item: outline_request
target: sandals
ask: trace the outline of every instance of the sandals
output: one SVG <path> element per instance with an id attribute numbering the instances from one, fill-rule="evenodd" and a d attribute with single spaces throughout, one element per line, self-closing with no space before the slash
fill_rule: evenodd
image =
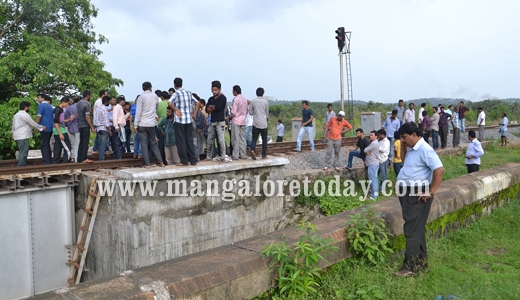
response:
<path id="1" fill-rule="evenodd" d="M 140 168 L 150 169 L 151 167 L 148 165 L 144 165 Z"/>
<path id="2" fill-rule="evenodd" d="M 417 275 L 416 273 L 411 271 L 405 270 L 404 269 L 394 273 L 394 276 L 399 277 L 412 277 Z"/>
<path id="3" fill-rule="evenodd" d="M 86 160 L 82 162 L 87 163 L 92 163 L 95 162 L 89 159 L 86 159 Z"/>
<path id="4" fill-rule="evenodd" d="M 340 168 L 338 167 L 333 168 L 337 171 L 340 171 Z M 328 167 L 324 167 L 323 170 L 328 170 Z"/>

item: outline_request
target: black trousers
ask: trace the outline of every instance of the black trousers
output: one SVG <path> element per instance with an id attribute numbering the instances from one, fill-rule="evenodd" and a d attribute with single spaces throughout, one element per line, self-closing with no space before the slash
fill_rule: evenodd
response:
<path id="1" fill-rule="evenodd" d="M 44 132 L 42 131 L 40 137 L 41 135 L 41 148 L 42 160 L 42 164 L 50 164 L 51 162 L 51 154 L 50 141 L 53 133 L 52 132 Z"/>
<path id="2" fill-rule="evenodd" d="M 255 152 L 256 148 L 256 146 L 259 134 L 261 134 L 262 140 L 262 157 L 266 157 L 267 156 L 266 151 L 267 153 L 267 128 L 263 129 L 260 129 L 253 126 L 252 133 L 252 138 L 251 151 Z"/>
<path id="3" fill-rule="evenodd" d="M 478 172 L 479 170 L 479 165 L 477 164 L 466 164 L 468 171 L 468 175 L 469 173 Z"/>
<path id="4" fill-rule="evenodd" d="M 90 127 L 82 127 L 84 128 L 79 128 L 80 138 L 80 140 L 78 150 L 78 155 L 77 162 L 82 162 L 86 160 L 87 158 L 89 144 L 90 132 Z"/>
<path id="5" fill-rule="evenodd" d="M 61 158 L 63 163 L 67 163 L 71 157 L 71 145 L 68 134 L 64 132 L 63 137 L 64 135 L 64 140 L 60 139 L 59 135 L 54 135 L 54 155 L 52 159 L 52 163 L 55 164 L 59 163 Z M 62 157 L 62 153 L 64 149 L 63 158 Z"/>
<path id="6" fill-rule="evenodd" d="M 163 136 L 163 134 L 158 131 L 157 126 L 156 128 L 156 135 L 158 139 L 158 146 L 160 154 L 164 162 L 165 160 L 166 162 L 165 147 L 165 136 Z"/>
<path id="7" fill-rule="evenodd" d="M 130 146 L 131 139 L 132 135 L 132 130 L 131 132 L 130 128 L 125 127 L 126 141 L 123 145 L 123 153 L 130 153 L 132 152 Z"/>
<path id="8" fill-rule="evenodd" d="M 441 142 L 441 147 L 442 149 L 446 148 L 447 144 L 448 126 L 449 125 L 442 125 L 444 126 L 439 126 L 439 134 Z"/>
<path id="9" fill-rule="evenodd" d="M 111 128 L 112 133 L 112 137 L 110 137 L 111 145 L 112 145 L 113 157 L 115 159 L 122 159 L 123 150 L 123 146 L 118 133 L 115 130 L 115 126 L 118 126 L 116 125 L 112 125 Z"/>
<path id="10" fill-rule="evenodd" d="M 191 123 L 187 124 L 183 124 L 175 122 L 174 125 L 177 149 L 180 160 L 183 165 L 188 165 L 190 162 L 192 165 L 196 165 L 198 160 L 197 160 L 195 147 L 193 141 L 193 126 Z"/>
<path id="11" fill-rule="evenodd" d="M 232 136 L 231 129 L 228 129 L 229 137 L 230 137 L 229 144 L 229 156 L 232 156 L 233 152 Z M 227 125 L 230 126 L 231 126 L 231 124 Z"/>
<path id="12" fill-rule="evenodd" d="M 283 136 L 277 136 L 277 138 L 276 142 L 283 142 Z"/>
<path id="13" fill-rule="evenodd" d="M 412 191 L 407 188 L 405 195 L 399 198 L 402 209 L 403 218 L 405 221 L 403 228 L 404 234 L 406 238 L 406 247 L 405 256 L 403 264 L 403 269 L 415 272 L 428 268 L 426 239 L 425 232 L 425 228 L 433 199 L 433 197 L 424 202 L 418 200 L 418 196 L 411 196 Z M 414 194 L 418 194 L 416 190 Z M 404 192 L 402 189 L 400 193 Z"/>
<path id="14" fill-rule="evenodd" d="M 427 131 L 423 133 L 423 137 L 427 144 L 428 143 L 429 145 L 429 139 L 431 132 L 429 129 L 427 130 L 425 130 Z"/>

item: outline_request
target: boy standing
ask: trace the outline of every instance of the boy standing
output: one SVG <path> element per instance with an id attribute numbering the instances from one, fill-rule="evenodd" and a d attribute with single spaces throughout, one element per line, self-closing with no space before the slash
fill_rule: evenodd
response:
<path id="1" fill-rule="evenodd" d="M 175 165 L 180 163 L 180 158 L 178 154 L 177 149 L 175 135 L 174 124 L 173 126 L 174 118 L 173 110 L 171 107 L 167 107 L 167 116 L 161 120 L 158 126 L 158 130 L 159 134 L 163 136 L 164 142 L 164 150 L 166 158 L 167 165 Z"/>

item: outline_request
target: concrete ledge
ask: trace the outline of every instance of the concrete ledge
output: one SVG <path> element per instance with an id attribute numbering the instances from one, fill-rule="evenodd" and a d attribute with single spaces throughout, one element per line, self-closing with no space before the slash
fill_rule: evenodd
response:
<path id="1" fill-rule="evenodd" d="M 151 299 L 171 299 L 244 299 L 254 297 L 274 286 L 274 275 L 268 272 L 269 261 L 261 258 L 260 253 L 266 245 L 280 242 L 282 235 L 288 244 L 295 242 L 302 233 L 288 228 L 228 245 L 141 268 L 112 277 L 79 284 L 77 286 L 39 295 L 36 299 Z M 462 176 L 442 183 L 434 199 L 429 218 L 429 222 L 473 203 L 481 203 L 498 198 L 498 193 L 511 186 L 520 183 L 520 164 L 507 164 L 498 167 Z M 319 219 L 313 222 L 324 236 L 332 237 L 339 248 L 323 267 L 350 256 L 345 235 L 345 225 L 349 217 L 361 209 Z M 371 204 L 376 210 L 380 211 L 391 229 L 396 236 L 401 235 L 403 222 L 399 200 L 395 197 Z"/>
<path id="2" fill-rule="evenodd" d="M 159 180 L 175 178 L 180 178 L 188 176 L 201 175 L 229 172 L 246 169 L 250 169 L 274 166 L 284 166 L 290 162 L 285 158 L 275 157 L 277 158 L 257 159 L 256 161 L 250 160 L 243 160 L 233 161 L 229 163 L 203 162 L 198 163 L 196 166 L 185 166 L 181 167 L 177 166 L 167 166 L 163 168 L 158 167 L 149 169 L 139 168 L 133 168 L 113 171 L 113 175 L 120 179 L 133 180 Z"/>

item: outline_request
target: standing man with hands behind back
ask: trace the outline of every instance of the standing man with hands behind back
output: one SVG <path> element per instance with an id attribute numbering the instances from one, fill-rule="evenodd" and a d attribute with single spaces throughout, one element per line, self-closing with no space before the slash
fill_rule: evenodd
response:
<path id="1" fill-rule="evenodd" d="M 152 85 L 149 81 L 142 84 L 143 93 L 136 100 L 137 105 L 136 112 L 136 116 L 134 124 L 134 132 L 139 135 L 139 140 L 142 147 L 142 150 L 144 162 L 143 167 L 149 169 L 151 166 L 150 156 L 148 145 L 150 144 L 151 151 L 159 163 L 160 167 L 165 167 L 156 140 L 156 135 L 155 126 L 158 124 L 156 111 L 158 102 L 156 94 L 152 92 Z"/>
<path id="2" fill-rule="evenodd" d="M 174 113 L 174 126 L 175 138 L 178 154 L 180 161 L 179 166 L 187 166 L 189 162 L 192 165 L 196 165 L 198 161 L 197 153 L 193 139 L 193 120 L 199 108 L 200 103 L 193 97 L 191 93 L 182 88 L 183 82 L 181 78 L 175 78 L 174 83 L 175 93 L 171 96 L 169 104 Z"/>
<path id="3" fill-rule="evenodd" d="M 399 131 L 403 145 L 410 148 L 407 152 L 403 167 L 397 177 L 397 183 L 399 190 L 399 199 L 402 209 L 403 218 L 405 222 L 403 226 L 404 234 L 406 238 L 406 248 L 404 261 L 401 270 L 393 275 L 405 277 L 414 276 L 417 272 L 426 270 L 428 267 L 426 237 L 425 236 L 425 228 L 433 199 L 434 194 L 440 186 L 444 169 L 441 161 L 436 153 L 425 141 L 422 137 L 422 132 L 415 123 L 410 122 L 403 124 Z M 417 186 L 417 181 L 425 181 L 428 185 Z"/>
<path id="4" fill-rule="evenodd" d="M 252 159 L 256 161 L 256 154 L 255 152 L 258 135 L 261 135 L 262 139 L 262 158 L 265 159 L 267 158 L 267 137 L 268 125 L 269 109 L 269 105 L 267 101 L 263 96 L 265 91 L 262 87 L 258 87 L 256 91 L 257 98 L 253 99 L 251 102 L 249 114 L 253 115 L 253 126 L 252 137 L 251 150 L 250 154 Z"/>

